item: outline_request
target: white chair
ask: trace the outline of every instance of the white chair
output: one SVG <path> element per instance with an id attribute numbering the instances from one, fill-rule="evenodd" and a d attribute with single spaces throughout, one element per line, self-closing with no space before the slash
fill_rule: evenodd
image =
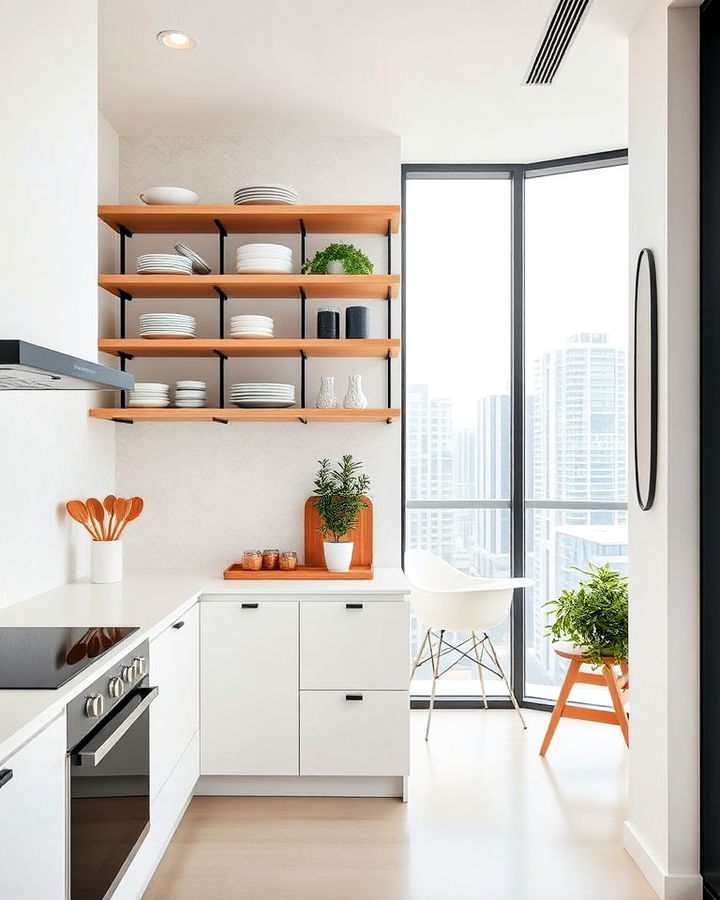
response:
<path id="1" fill-rule="evenodd" d="M 428 661 L 432 663 L 433 676 L 426 734 L 428 740 L 437 679 L 465 657 L 478 666 L 484 705 L 488 709 L 484 680 L 484 669 L 503 680 L 524 728 L 526 724 L 487 632 L 504 621 L 509 615 L 514 589 L 532 586 L 534 581 L 524 578 L 490 579 L 473 577 L 462 573 L 431 552 L 422 550 L 410 550 L 405 553 L 405 573 L 412 588 L 411 599 L 414 611 L 426 630 L 411 670 L 410 680 L 419 666 Z M 470 637 L 455 648 L 444 636 L 446 631 L 470 632 Z M 453 651 L 461 656 L 440 672 L 442 656 Z M 474 658 L 462 648 L 471 641 Z M 422 658 L 427 644 L 429 654 Z M 433 639 L 438 641 L 433 648 Z"/>

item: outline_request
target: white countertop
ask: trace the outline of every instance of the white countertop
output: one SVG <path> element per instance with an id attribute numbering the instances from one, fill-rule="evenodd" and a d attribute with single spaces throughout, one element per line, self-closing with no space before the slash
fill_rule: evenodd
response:
<path id="1" fill-rule="evenodd" d="M 330 598 L 335 595 L 362 594 L 401 599 L 410 589 L 400 568 L 376 568 L 373 580 L 273 581 L 226 581 L 217 577 L 216 571 L 191 569 L 158 570 L 126 570 L 124 582 L 107 585 L 92 584 L 85 580 L 62 586 L 0 610 L 0 626 L 138 626 L 139 630 L 57 690 L 0 690 L 0 764 L 60 713 L 71 699 L 81 693 L 103 672 L 144 640 L 155 638 L 204 595 L 227 595 L 228 601 L 235 595 L 272 597 L 293 595 L 310 599 Z"/>

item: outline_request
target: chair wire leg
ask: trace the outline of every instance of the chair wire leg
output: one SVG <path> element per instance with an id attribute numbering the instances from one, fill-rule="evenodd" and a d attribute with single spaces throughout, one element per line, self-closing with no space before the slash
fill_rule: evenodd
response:
<path id="1" fill-rule="evenodd" d="M 424 635 L 419 649 L 411 669 L 409 680 L 411 682 L 418 667 L 429 636 L 430 629 L 427 629 Z"/>
<path id="2" fill-rule="evenodd" d="M 433 712 L 436 687 L 440 665 L 440 658 L 444 633 L 444 629 L 440 629 L 436 655 L 433 661 L 433 677 L 426 730 L 425 740 L 429 740 L 429 735 L 432 713 Z"/>
<path id="3" fill-rule="evenodd" d="M 485 688 L 483 667 L 482 664 L 482 657 L 484 653 L 484 645 L 481 644 L 481 649 L 478 655 L 478 643 L 475 631 L 471 632 L 473 641 L 473 648 L 475 656 L 477 660 L 482 694 L 484 706 L 485 709 L 488 709 L 488 705 Z"/>
<path id="4" fill-rule="evenodd" d="M 511 701 L 520 718 L 523 727 L 526 731 L 527 726 L 516 698 L 511 688 L 503 669 L 500 664 L 494 647 L 487 633 L 484 634 L 491 654 L 495 664 L 502 677 L 505 684 L 508 690 Z"/>

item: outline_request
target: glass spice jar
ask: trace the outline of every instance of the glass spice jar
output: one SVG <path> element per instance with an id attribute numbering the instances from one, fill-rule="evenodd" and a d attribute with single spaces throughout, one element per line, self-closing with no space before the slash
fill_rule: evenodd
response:
<path id="1" fill-rule="evenodd" d="M 278 568 L 279 558 L 279 550 L 275 549 L 264 549 L 262 556 L 262 568 L 265 570 L 273 570 Z"/>
<path id="2" fill-rule="evenodd" d="M 293 551 L 283 551 L 279 556 L 279 568 L 284 571 L 291 571 L 297 569 L 298 565 L 297 553 Z"/>
<path id="3" fill-rule="evenodd" d="M 242 570 L 254 571 L 258 571 L 262 568 L 263 558 L 263 553 L 259 550 L 244 551 L 241 563 Z"/>

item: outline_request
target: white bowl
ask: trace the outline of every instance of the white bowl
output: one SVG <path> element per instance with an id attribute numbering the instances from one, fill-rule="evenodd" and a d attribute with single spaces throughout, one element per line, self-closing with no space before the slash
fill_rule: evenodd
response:
<path id="1" fill-rule="evenodd" d="M 158 186 L 149 188 L 138 195 L 142 202 L 149 205 L 197 205 L 200 199 L 199 195 L 193 191 L 185 188 L 172 186 Z"/>
<path id="2" fill-rule="evenodd" d="M 180 380 L 176 382 L 176 388 L 181 390 L 185 389 L 194 390 L 205 390 L 208 385 L 204 382 L 200 381 L 186 380 Z"/>
<path id="3" fill-rule="evenodd" d="M 292 249 L 278 244 L 254 243 L 238 246 L 237 253 L 237 257 L 256 256 L 265 256 L 279 257 L 285 259 L 291 259 L 293 255 Z"/>

